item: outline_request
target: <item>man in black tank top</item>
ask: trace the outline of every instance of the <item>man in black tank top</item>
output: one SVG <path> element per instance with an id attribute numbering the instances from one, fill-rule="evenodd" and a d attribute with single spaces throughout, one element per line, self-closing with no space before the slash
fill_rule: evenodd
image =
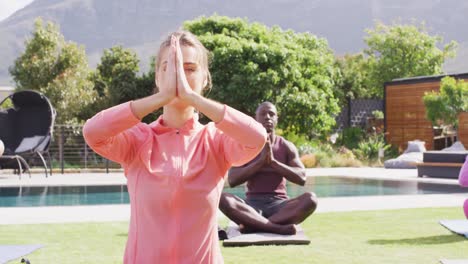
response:
<path id="1" fill-rule="evenodd" d="M 305 168 L 300 160 L 298 152 L 294 144 L 275 134 L 275 129 L 278 119 L 276 107 L 271 102 L 264 102 L 256 109 L 256 120 L 264 126 L 268 133 L 269 138 L 261 153 L 250 162 L 240 167 L 231 167 L 228 176 L 228 182 L 231 187 L 246 183 L 247 189 L 245 201 L 237 196 L 229 193 L 222 193 L 220 203 L 220 210 L 230 219 L 238 224 L 242 232 L 268 232 L 282 234 L 296 234 L 295 224 L 299 224 L 314 212 L 317 206 L 317 199 L 314 193 L 308 192 L 291 199 L 286 194 L 286 180 L 299 185 L 304 185 L 306 181 Z"/>

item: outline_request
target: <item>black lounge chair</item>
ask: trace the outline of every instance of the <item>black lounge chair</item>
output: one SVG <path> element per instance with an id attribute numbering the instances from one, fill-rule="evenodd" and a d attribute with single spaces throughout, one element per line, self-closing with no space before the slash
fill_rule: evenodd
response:
<path id="1" fill-rule="evenodd" d="M 30 168 L 26 159 L 35 155 L 39 156 L 44 166 L 46 177 L 48 176 L 48 168 L 43 154 L 47 154 L 49 161 L 50 174 L 52 174 L 52 168 L 49 150 L 49 145 L 51 140 L 56 113 L 47 97 L 38 92 L 27 90 L 12 93 L 0 103 L 0 106 L 9 106 L 9 108 L 0 108 L 0 140 L 2 140 L 5 146 L 4 156 L 0 156 L 0 169 L 13 169 L 19 173 L 20 179 L 23 172 L 28 172 L 30 177 Z"/>

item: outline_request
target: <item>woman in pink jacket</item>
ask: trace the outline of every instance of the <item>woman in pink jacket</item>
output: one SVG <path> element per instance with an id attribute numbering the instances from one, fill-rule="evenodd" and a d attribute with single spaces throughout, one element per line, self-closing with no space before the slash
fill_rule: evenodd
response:
<path id="1" fill-rule="evenodd" d="M 230 107 L 210 100 L 202 96 L 202 91 L 212 84 L 208 67 L 207 51 L 195 36 L 188 32 L 180 31 L 172 34 L 161 44 L 156 65 L 156 84 L 159 91 L 151 96 L 119 105 L 102 111 L 86 122 L 83 131 L 86 141 L 97 153 L 122 165 L 126 174 L 131 207 L 131 216 L 127 243 L 125 251 L 124 263 L 223 263 L 217 236 L 217 208 L 227 172 L 232 165 L 239 166 L 254 158 L 262 149 L 266 141 L 266 130 L 252 118 Z M 163 115 L 149 125 L 139 122 L 143 117 L 163 107 Z M 213 121 L 206 125 L 199 124 L 195 108 Z"/>
<path id="2" fill-rule="evenodd" d="M 462 167 L 459 176 L 459 183 L 461 186 L 468 187 L 468 154 L 465 161 L 465 162 Z M 466 217 L 468 218 L 468 198 L 464 203 L 464 212 Z"/>

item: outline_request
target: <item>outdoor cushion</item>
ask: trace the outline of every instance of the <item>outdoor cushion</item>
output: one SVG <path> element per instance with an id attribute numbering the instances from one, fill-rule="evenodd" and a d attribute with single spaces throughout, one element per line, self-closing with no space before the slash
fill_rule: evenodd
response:
<path id="1" fill-rule="evenodd" d="M 35 136 L 31 137 L 23 138 L 21 142 L 17 148 L 16 147 L 15 153 L 19 153 L 31 150 L 32 149 L 37 146 L 40 141 L 45 137 L 43 136 Z M 41 144 L 44 144 L 45 140 L 44 142 Z"/>
<path id="2" fill-rule="evenodd" d="M 396 158 L 392 159 L 390 159 L 384 162 L 384 167 L 387 168 L 403 169 L 416 168 L 416 163 L 419 163 L 423 161 L 423 153 L 419 152 L 411 152 L 409 153 L 405 153 Z"/>
<path id="3" fill-rule="evenodd" d="M 463 144 L 459 141 L 456 142 L 449 147 L 443 149 L 440 151 L 451 152 L 455 152 L 464 151 L 466 150 Z"/>
<path id="4" fill-rule="evenodd" d="M 415 140 L 413 141 L 408 141 L 408 146 L 406 150 L 405 149 L 404 153 L 418 152 L 422 152 L 426 151 L 425 145 L 425 141 Z"/>

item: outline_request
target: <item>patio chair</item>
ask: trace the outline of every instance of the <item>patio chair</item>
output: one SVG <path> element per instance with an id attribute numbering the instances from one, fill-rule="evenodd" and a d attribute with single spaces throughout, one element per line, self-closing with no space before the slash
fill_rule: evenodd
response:
<path id="1" fill-rule="evenodd" d="M 51 140 L 56 113 L 47 97 L 37 91 L 24 90 L 12 94 L 7 97 L 0 103 L 0 107 L 5 106 L 10 106 L 7 108 L 0 109 L 0 140 L 4 142 L 5 150 L 3 156 L 0 156 L 0 169 L 13 169 L 18 172 L 20 179 L 23 172 L 28 172 L 30 177 L 30 167 L 26 159 L 36 155 L 40 157 L 44 167 L 46 177 L 48 177 L 48 168 L 44 156 L 46 153 L 49 161 L 50 174 L 52 174 L 51 160 L 49 150 L 49 145 Z"/>

